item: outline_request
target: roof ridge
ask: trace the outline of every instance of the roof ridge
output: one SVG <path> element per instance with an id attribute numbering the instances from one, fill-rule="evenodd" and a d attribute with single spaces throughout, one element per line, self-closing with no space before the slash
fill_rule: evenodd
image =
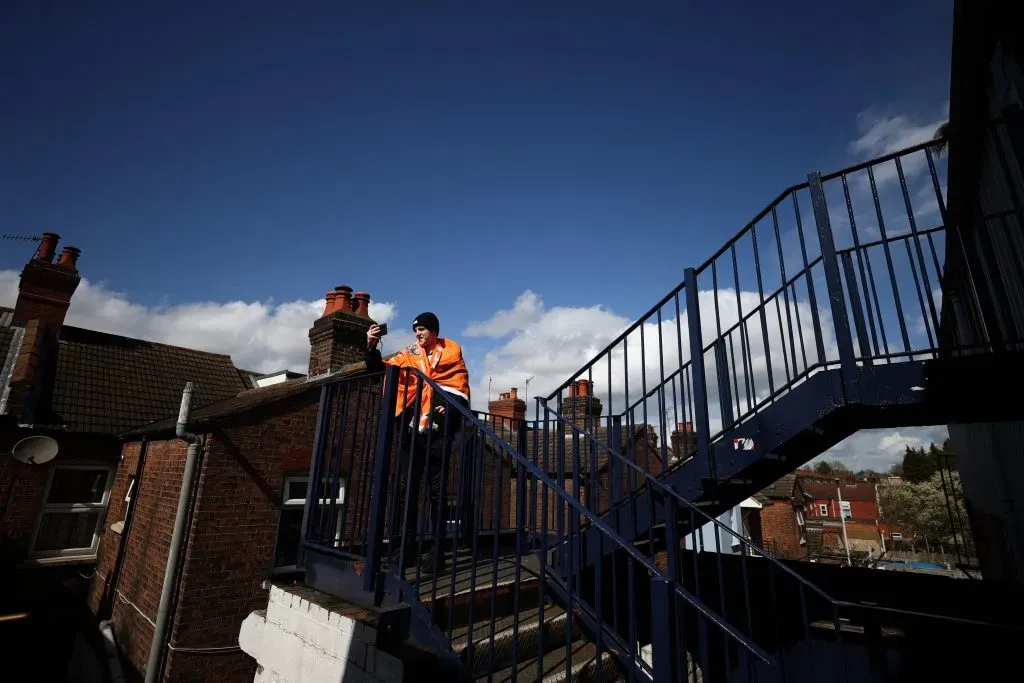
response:
<path id="1" fill-rule="evenodd" d="M 126 340 L 142 342 L 171 349 L 178 349 L 231 360 L 233 366 L 238 369 L 229 353 L 221 353 L 210 351 L 152 340 L 139 337 L 134 337 L 70 325 L 62 325 L 61 330 L 61 337 L 57 340 L 61 342 L 68 341 L 78 341 L 63 339 L 63 331 L 68 330 L 76 332 L 81 332 Z"/>

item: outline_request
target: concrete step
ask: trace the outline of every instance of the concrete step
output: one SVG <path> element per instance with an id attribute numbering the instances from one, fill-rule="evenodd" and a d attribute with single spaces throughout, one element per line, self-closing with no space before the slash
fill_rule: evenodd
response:
<path id="1" fill-rule="evenodd" d="M 477 677 L 476 681 L 489 681 L 493 683 L 527 683 L 541 681 L 545 683 L 590 683 L 597 680 L 600 669 L 600 681 L 609 682 L 622 680 L 614 655 L 606 651 L 602 653 L 599 664 L 596 646 L 583 640 L 575 640 L 569 650 L 563 645 L 547 653 L 541 658 L 534 657 L 503 669 L 497 670 L 490 675 L 484 674 Z M 567 663 L 569 669 L 567 678 Z"/>
<path id="2" fill-rule="evenodd" d="M 462 629 L 460 633 L 453 633 L 453 648 L 460 656 L 473 676 L 486 676 L 488 671 L 497 671 L 527 660 L 536 658 L 539 652 L 547 654 L 558 648 L 565 648 L 569 622 L 566 613 L 557 606 L 544 606 L 542 623 L 539 607 L 520 611 L 517 625 L 514 615 L 495 621 L 493 639 L 491 635 L 491 625 L 489 620 L 480 621 L 471 629 Z M 573 640 L 580 635 L 574 621 Z"/>

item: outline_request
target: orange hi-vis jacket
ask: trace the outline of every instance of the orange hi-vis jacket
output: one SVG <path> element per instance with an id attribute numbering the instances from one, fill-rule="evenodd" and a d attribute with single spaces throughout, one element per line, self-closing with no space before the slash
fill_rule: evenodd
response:
<path id="1" fill-rule="evenodd" d="M 468 402 L 470 398 L 469 377 L 460 345 L 450 339 L 438 338 L 433 348 L 429 353 L 415 344 L 405 348 L 383 361 L 399 368 L 414 367 L 422 372 L 447 392 L 463 398 Z M 403 371 L 400 374 L 396 412 L 396 417 L 415 403 L 417 386 L 419 381 L 415 373 Z M 430 429 L 433 387 L 423 381 L 422 386 L 421 411 L 418 428 L 421 432 Z"/>

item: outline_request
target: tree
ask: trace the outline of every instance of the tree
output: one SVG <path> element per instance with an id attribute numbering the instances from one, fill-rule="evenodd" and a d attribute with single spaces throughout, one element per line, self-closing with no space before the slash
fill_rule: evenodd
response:
<path id="1" fill-rule="evenodd" d="M 936 472 L 925 481 L 895 486 L 888 486 L 879 488 L 879 497 L 882 510 L 882 518 L 889 523 L 898 524 L 913 535 L 924 539 L 926 543 L 949 543 L 957 540 L 965 548 L 971 548 L 973 544 L 970 533 L 959 474 L 954 471 Z"/>
<path id="2" fill-rule="evenodd" d="M 939 460 L 923 448 L 916 449 L 906 446 L 902 464 L 903 476 L 909 483 L 918 483 L 926 481 L 937 471 Z"/>
<path id="3" fill-rule="evenodd" d="M 888 473 L 890 476 L 903 477 L 903 467 L 902 462 L 895 464 L 891 466 Z"/>
<path id="4" fill-rule="evenodd" d="M 941 156 L 945 154 L 948 148 L 949 121 L 946 121 L 939 125 L 933 133 L 933 139 L 935 143 L 933 146 L 937 155 Z"/>
<path id="5" fill-rule="evenodd" d="M 835 475 L 841 475 L 850 473 L 850 469 L 844 464 L 837 460 L 834 459 L 830 460 L 822 460 L 815 463 L 814 470 L 816 473 L 828 476 Z"/>

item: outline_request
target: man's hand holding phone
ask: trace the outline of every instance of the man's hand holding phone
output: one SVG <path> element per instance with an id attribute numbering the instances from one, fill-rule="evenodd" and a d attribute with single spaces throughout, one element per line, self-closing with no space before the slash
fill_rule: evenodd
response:
<path id="1" fill-rule="evenodd" d="M 378 345 L 382 336 L 386 335 L 388 332 L 387 324 L 377 325 L 379 324 L 374 324 L 367 330 L 367 345 L 369 349 L 375 349 Z"/>

